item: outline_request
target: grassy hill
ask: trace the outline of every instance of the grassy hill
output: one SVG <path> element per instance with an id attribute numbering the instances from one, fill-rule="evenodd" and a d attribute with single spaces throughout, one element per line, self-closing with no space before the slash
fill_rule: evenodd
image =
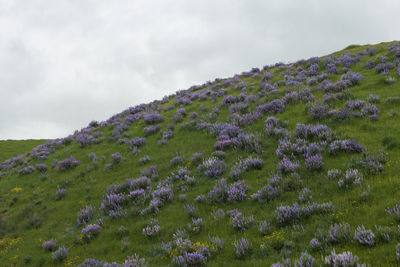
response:
<path id="1" fill-rule="evenodd" d="M 30 139 L 32 140 L 0 140 L 0 162 L 2 162 L 6 160 L 28 151 L 37 146 L 46 142 L 48 140 L 36 140 Z"/>
<path id="2" fill-rule="evenodd" d="M 149 103 L 131 107 L 103 122 L 92 122 L 86 127 L 65 138 L 50 141 L 0 164 L 0 260 L 4 266 L 21 265 L 44 266 L 102 266 L 114 262 L 124 266 L 267 266 L 276 263 L 304 266 L 308 263 L 331 266 L 341 261 L 365 263 L 374 266 L 394 266 L 400 262 L 400 205 L 399 201 L 400 173 L 400 87 L 399 74 L 400 42 L 364 46 L 353 45 L 331 55 L 303 60 L 288 64 L 278 63 L 222 79 L 216 79 Z M 16 142 L 14 151 L 20 151 Z"/>

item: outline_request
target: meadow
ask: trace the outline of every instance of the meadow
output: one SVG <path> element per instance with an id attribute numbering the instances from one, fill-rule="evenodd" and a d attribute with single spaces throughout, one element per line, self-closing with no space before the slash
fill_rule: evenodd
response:
<path id="1" fill-rule="evenodd" d="M 277 266 L 397 266 L 400 260 L 400 118 L 400 42 L 391 42 L 374 45 L 353 45 L 327 56 L 315 57 L 287 64 L 277 63 L 190 87 L 149 103 L 130 107 L 102 122 L 92 121 L 87 126 L 64 138 L 46 141 L 0 141 L 1 158 L 4 162 L 0 166 L 0 261 L 5 266 Z"/>

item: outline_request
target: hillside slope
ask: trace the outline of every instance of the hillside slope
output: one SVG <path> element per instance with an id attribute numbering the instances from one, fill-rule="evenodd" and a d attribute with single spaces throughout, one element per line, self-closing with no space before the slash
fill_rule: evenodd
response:
<path id="1" fill-rule="evenodd" d="M 306 262 L 331 266 L 341 260 L 345 260 L 382 266 L 396 266 L 400 257 L 400 205 L 399 200 L 400 178 L 399 121 L 400 103 L 400 42 L 362 46 L 354 45 L 328 56 L 312 58 L 289 64 L 279 63 L 189 88 L 148 104 L 131 107 L 103 122 L 95 122 L 67 137 L 38 146 L 28 153 L 9 159 L 0 165 L 0 259 L 3 265 L 62 266 L 103 266 L 113 262 L 126 266 L 203 266 L 256 266 L 284 262 L 305 266 Z"/>
<path id="2" fill-rule="evenodd" d="M 39 140 L 32 139 L 28 140 L 0 140 L 0 162 L 2 162 L 8 159 L 18 155 L 22 153 L 26 152 L 39 145 L 43 144 L 48 140 Z"/>

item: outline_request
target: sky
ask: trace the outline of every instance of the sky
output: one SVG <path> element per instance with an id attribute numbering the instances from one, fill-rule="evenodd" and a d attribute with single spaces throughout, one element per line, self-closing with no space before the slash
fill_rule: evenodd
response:
<path id="1" fill-rule="evenodd" d="M 103 121 L 129 107 L 159 99 L 176 91 L 217 78 L 226 78 L 250 69 L 279 62 L 291 62 L 316 56 L 322 56 L 342 49 L 351 44 L 371 44 L 399 40 L 399 19 L 400 1 L 338 0 L 270 0 L 204 0 L 200 1 L 138 0 L 56 0 L 0 0 L 0 139 L 43 139 L 64 137 L 85 126 L 92 120 Z"/>

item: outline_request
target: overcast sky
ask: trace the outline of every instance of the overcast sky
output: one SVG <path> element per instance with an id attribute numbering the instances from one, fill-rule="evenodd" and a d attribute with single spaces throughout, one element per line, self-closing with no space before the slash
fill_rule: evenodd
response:
<path id="1" fill-rule="evenodd" d="M 322 56 L 341 49 L 351 44 L 371 44 L 399 39 L 400 18 L 399 20 L 400 1 L 394 0 L 367 1 L 294 0 L 264 1 L 204 0 L 198 1 L 136 0 L 97 1 L 75 0 L 42 0 L 14 1 L 0 0 L 0 139 L 19 139 L 64 137 L 85 126 L 92 120 L 102 121 L 131 106 L 161 98 L 176 91 L 217 78 L 229 77 L 253 67 L 260 67 L 281 61 L 290 62 L 315 56 Z"/>

